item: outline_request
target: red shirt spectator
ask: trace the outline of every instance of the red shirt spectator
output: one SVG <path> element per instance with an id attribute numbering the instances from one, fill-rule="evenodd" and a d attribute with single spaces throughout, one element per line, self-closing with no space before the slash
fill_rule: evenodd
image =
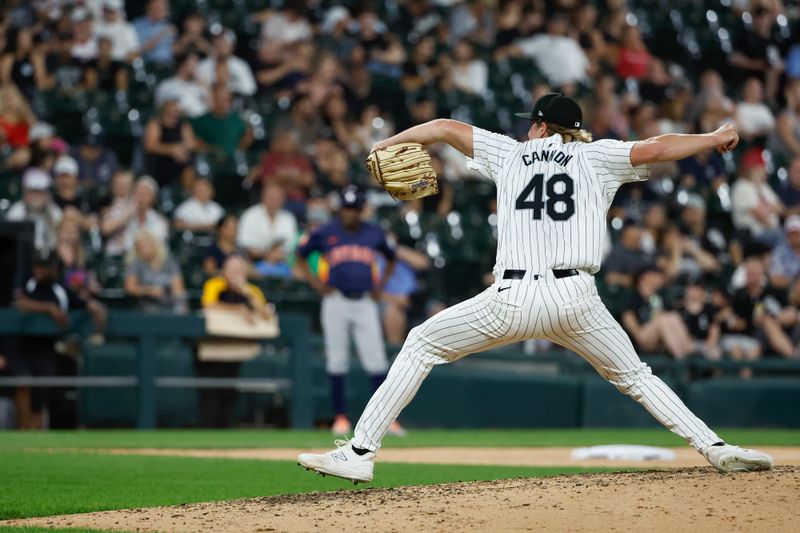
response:
<path id="1" fill-rule="evenodd" d="M 314 184 L 314 171 L 310 160 L 298 150 L 297 140 L 293 134 L 288 132 L 284 132 L 277 135 L 274 139 L 269 150 L 263 156 L 258 174 L 254 179 L 263 183 L 272 182 L 282 185 L 286 191 L 288 200 L 304 201 L 310 189 Z"/>
<path id="2" fill-rule="evenodd" d="M 651 58 L 651 56 L 642 39 L 640 31 L 637 27 L 632 26 L 628 26 L 623 32 L 620 42 L 616 67 L 616 71 L 619 77 L 623 79 L 630 78 L 640 79 L 646 75 Z"/>

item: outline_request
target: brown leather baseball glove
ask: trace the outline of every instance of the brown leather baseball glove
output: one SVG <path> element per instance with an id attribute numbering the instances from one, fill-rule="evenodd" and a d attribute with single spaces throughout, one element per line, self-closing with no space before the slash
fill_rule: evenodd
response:
<path id="1" fill-rule="evenodd" d="M 438 184 L 436 174 L 432 166 L 430 155 L 425 147 L 418 143 L 398 143 L 385 148 L 378 149 L 371 152 L 365 161 L 368 168 L 375 178 L 393 198 L 404 201 L 433 195 L 438 193 Z"/>

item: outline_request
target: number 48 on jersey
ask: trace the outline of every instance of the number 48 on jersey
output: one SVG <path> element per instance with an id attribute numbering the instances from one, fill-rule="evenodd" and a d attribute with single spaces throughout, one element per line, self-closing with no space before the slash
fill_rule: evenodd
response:
<path id="1" fill-rule="evenodd" d="M 542 220 L 542 210 L 545 209 L 548 217 L 555 221 L 566 221 L 575 213 L 575 206 L 573 197 L 574 191 L 574 181 L 568 174 L 562 173 L 555 174 L 545 181 L 544 174 L 539 173 L 534 176 L 523 189 L 517 198 L 515 204 L 517 210 L 529 209 L 533 210 L 533 220 Z M 543 194 L 546 187 L 547 200 L 543 201 Z M 563 208 L 557 209 L 559 203 L 563 203 Z M 561 182 L 564 186 L 558 186 Z"/>

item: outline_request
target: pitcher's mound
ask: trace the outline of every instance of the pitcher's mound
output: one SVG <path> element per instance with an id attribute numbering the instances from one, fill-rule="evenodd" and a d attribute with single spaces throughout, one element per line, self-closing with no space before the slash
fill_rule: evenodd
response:
<path id="1" fill-rule="evenodd" d="M 796 510 L 800 495 L 800 467 L 788 466 L 761 473 L 720 474 L 709 467 L 630 473 L 592 474 L 465 483 L 282 496 L 157 508 L 104 512 L 14 521 L 25 525 L 85 527 L 114 530 L 239 532 L 244 531 L 394 531 L 398 532 L 441 531 L 671 531 L 678 532 L 783 531 L 796 530 Z"/>

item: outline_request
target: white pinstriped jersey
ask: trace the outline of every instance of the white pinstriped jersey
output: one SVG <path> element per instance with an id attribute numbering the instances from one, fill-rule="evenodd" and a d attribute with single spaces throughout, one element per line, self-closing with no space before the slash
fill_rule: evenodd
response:
<path id="1" fill-rule="evenodd" d="M 473 127 L 473 158 L 467 165 L 494 181 L 497 187 L 498 239 L 494 273 L 496 277 L 505 269 L 519 269 L 541 274 L 550 269 L 581 269 L 593 274 L 600 268 L 606 233 L 607 212 L 620 185 L 627 182 L 647 180 L 650 171 L 646 166 L 633 168 L 630 162 L 630 150 L 635 143 L 607 140 L 590 143 L 575 142 L 564 144 L 559 135 L 519 143 L 506 136 Z"/>

